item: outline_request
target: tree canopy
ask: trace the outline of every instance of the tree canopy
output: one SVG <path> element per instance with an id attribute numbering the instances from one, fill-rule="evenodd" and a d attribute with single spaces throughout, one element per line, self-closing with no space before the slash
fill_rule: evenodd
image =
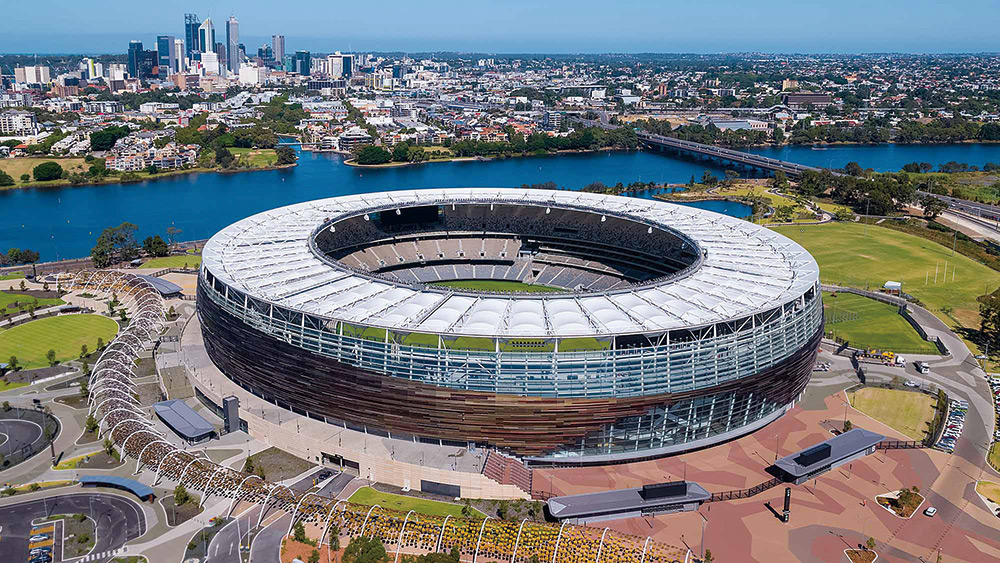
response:
<path id="1" fill-rule="evenodd" d="M 139 254 L 139 246 L 135 239 L 136 225 L 124 221 L 122 224 L 116 227 L 108 227 L 103 230 L 91 252 L 92 259 L 96 268 L 105 268 L 118 263 L 134 260 Z"/>
<path id="2" fill-rule="evenodd" d="M 126 137 L 131 133 L 131 128 L 124 126 L 111 126 L 98 131 L 92 132 L 90 136 L 91 146 L 92 150 L 97 151 L 106 151 L 111 149 L 119 139 Z"/>
<path id="3" fill-rule="evenodd" d="M 62 167 L 58 163 L 51 161 L 46 161 L 34 167 L 32 174 L 36 181 L 46 181 L 60 179 L 64 172 Z"/>

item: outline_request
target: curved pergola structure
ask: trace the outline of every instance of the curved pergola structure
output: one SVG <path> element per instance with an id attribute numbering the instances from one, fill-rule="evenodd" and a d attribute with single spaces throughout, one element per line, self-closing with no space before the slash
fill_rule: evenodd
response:
<path id="1" fill-rule="evenodd" d="M 123 455 L 137 460 L 137 472 L 144 466 L 155 467 L 157 484 L 164 478 L 207 495 L 265 506 L 291 514 L 294 520 L 322 528 L 324 536 L 333 522 L 346 538 L 364 534 L 378 538 L 397 553 L 403 550 L 418 552 L 458 549 L 463 556 L 526 562 L 533 558 L 560 563 L 591 563 L 597 559 L 609 563 L 633 563 L 640 560 L 661 563 L 683 562 L 686 551 L 635 536 L 570 525 L 469 519 L 421 515 L 416 519 L 403 512 L 354 504 L 309 493 L 297 493 L 284 486 L 273 484 L 176 447 L 156 432 L 132 396 L 131 368 L 140 351 L 153 344 L 167 326 L 162 298 L 152 285 L 130 272 L 88 270 L 78 273 L 71 284 L 74 290 L 116 297 L 129 312 L 130 320 L 100 356 L 91 376 L 91 389 L 101 397 L 91 399 L 91 411 Z"/>

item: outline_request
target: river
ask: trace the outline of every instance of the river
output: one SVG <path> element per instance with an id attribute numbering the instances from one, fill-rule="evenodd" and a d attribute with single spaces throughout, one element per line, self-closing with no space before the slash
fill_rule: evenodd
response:
<path id="1" fill-rule="evenodd" d="M 577 189 L 597 180 L 609 185 L 634 182 L 685 183 L 693 176 L 699 179 L 706 167 L 721 176 L 722 169 L 646 151 L 615 151 L 492 160 L 437 163 L 392 168 L 362 169 L 344 165 L 340 156 L 324 153 L 301 152 L 298 166 L 290 169 L 226 174 L 211 173 L 174 176 L 137 184 L 7 190 L 0 193 L 0 249 L 30 248 L 39 252 L 43 261 L 87 256 L 102 228 L 126 221 L 138 224 L 140 239 L 151 234 L 164 234 L 169 225 L 182 229 L 181 240 L 206 239 L 230 223 L 263 210 L 307 200 L 340 195 L 398 189 L 475 186 L 513 186 L 551 181 L 562 187 Z M 935 165 L 954 160 L 980 166 L 988 162 L 1000 162 L 1000 144 L 924 145 L 835 146 L 824 151 L 803 147 L 753 150 L 778 158 L 811 165 L 841 167 L 851 160 L 880 171 L 897 170 L 910 161 L 929 162 Z M 735 216 L 746 216 L 748 207 L 738 203 L 709 201 L 690 204 Z"/>

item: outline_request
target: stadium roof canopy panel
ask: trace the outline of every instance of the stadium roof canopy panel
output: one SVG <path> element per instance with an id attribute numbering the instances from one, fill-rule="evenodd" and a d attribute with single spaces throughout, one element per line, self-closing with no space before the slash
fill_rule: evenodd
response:
<path id="1" fill-rule="evenodd" d="M 580 192 L 493 188 L 460 188 L 400 191 L 346 196 L 307 202 L 267 211 L 237 222 L 216 234 L 203 249 L 203 265 L 219 282 L 265 304 L 355 326 L 385 329 L 396 332 L 495 338 L 597 338 L 628 334 L 654 334 L 736 320 L 772 310 L 776 303 L 791 302 L 818 284 L 818 265 L 800 245 L 768 229 L 716 213 L 665 202 Z M 402 281 L 398 277 L 367 271 L 336 259 L 318 247 L 317 239 L 343 221 L 363 217 L 367 223 L 378 214 L 458 205 L 535 207 L 560 212 L 594 214 L 595 231 L 602 225 L 647 226 L 647 235 L 672 234 L 680 256 L 669 274 L 601 291 L 569 291 L 558 293 L 483 293 Z M 376 268 L 394 267 L 391 248 L 377 256 Z M 604 239 L 614 241 L 617 233 L 606 233 Z M 478 252 L 479 246 L 461 252 Z"/>

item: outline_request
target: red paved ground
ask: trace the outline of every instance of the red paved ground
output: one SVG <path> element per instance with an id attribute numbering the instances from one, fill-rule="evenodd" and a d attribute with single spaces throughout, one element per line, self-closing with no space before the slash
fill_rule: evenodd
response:
<path id="1" fill-rule="evenodd" d="M 766 506 L 767 501 L 780 512 L 785 488 L 777 487 L 750 499 L 705 504 L 699 512 L 606 522 L 612 529 L 644 536 L 675 545 L 686 545 L 699 554 L 702 548 L 702 527 L 706 518 L 704 543 L 719 562 L 845 562 L 844 549 L 859 546 L 869 535 L 878 542 L 879 561 L 935 561 L 940 547 L 943 561 L 1000 562 L 1000 520 L 988 512 L 974 492 L 974 483 L 981 474 L 976 467 L 960 458 L 931 450 L 896 450 L 874 454 L 837 469 L 808 484 L 792 487 L 791 523 L 781 523 Z M 786 416 L 754 434 L 721 446 L 666 459 L 608 467 L 535 470 L 533 482 L 537 491 L 560 495 L 630 487 L 686 477 L 713 492 L 749 487 L 770 479 L 763 469 L 778 457 L 793 453 L 829 437 L 831 428 L 841 428 L 845 411 L 844 394 L 838 393 L 825 398 L 825 408 L 810 411 L 797 406 Z M 916 485 L 927 498 L 923 507 L 933 505 L 953 516 L 929 518 L 919 513 L 907 521 L 896 517 L 873 502 L 876 495 Z M 906 439 L 903 435 L 852 409 L 848 415 L 854 426 L 869 429 L 893 438 Z"/>

